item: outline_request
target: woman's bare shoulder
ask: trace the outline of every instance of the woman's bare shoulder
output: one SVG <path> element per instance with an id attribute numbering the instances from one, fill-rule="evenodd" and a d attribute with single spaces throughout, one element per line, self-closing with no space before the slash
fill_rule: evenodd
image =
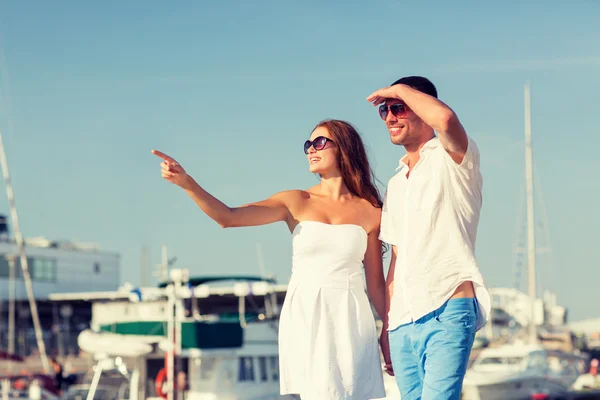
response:
<path id="1" fill-rule="evenodd" d="M 365 225 L 369 227 L 368 232 L 370 233 L 375 231 L 378 232 L 379 230 L 382 212 L 382 208 L 374 206 L 372 203 L 365 199 L 361 199 L 361 210 L 365 218 Z"/>
<path id="2" fill-rule="evenodd" d="M 277 198 L 281 200 L 301 200 L 310 197 L 310 195 L 306 190 L 296 189 L 292 189 L 290 190 L 286 190 L 279 192 L 274 195 L 273 194 L 273 198 Z"/>
<path id="3" fill-rule="evenodd" d="M 298 189 L 293 189 L 291 190 L 285 190 L 277 193 L 272 196 L 271 199 L 281 203 L 291 210 L 293 209 L 297 209 L 311 196 L 307 191 Z"/>

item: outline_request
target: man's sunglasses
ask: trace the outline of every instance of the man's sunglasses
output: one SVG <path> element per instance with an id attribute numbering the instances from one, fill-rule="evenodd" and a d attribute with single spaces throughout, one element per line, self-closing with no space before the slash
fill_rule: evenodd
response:
<path id="1" fill-rule="evenodd" d="M 324 149 L 328 141 L 329 142 L 334 143 L 334 141 L 330 139 L 323 136 L 319 136 L 312 141 L 308 140 L 304 143 L 304 150 L 305 154 L 308 154 L 310 148 L 312 147 L 316 150 L 320 150 Z"/>
<path id="2" fill-rule="evenodd" d="M 388 110 L 397 118 L 402 118 L 406 116 L 408 112 L 408 108 L 405 104 L 401 103 L 398 103 L 390 105 L 383 104 L 379 106 L 379 114 L 381 119 L 385 120 L 388 114 Z"/>

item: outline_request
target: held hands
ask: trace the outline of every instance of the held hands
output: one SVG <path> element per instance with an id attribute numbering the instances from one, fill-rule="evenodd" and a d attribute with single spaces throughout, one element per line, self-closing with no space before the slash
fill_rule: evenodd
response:
<path id="1" fill-rule="evenodd" d="M 190 186 L 191 181 L 191 177 L 187 174 L 183 167 L 175 160 L 171 157 L 157 150 L 152 150 L 152 153 L 162 159 L 161 168 L 162 177 L 169 182 L 175 184 L 180 187 L 187 190 Z"/>
<path id="2" fill-rule="evenodd" d="M 385 372 L 390 376 L 394 376 L 393 366 L 392 365 L 390 353 L 389 338 L 387 329 L 384 327 L 382 330 L 380 337 L 380 345 L 384 360 L 385 363 L 384 368 Z"/>

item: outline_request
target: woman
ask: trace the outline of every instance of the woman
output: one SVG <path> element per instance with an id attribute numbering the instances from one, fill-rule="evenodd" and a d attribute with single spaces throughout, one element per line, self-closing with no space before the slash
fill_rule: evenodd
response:
<path id="1" fill-rule="evenodd" d="M 375 323 L 368 299 L 364 290 L 362 268 L 364 263 L 367 290 L 373 305 L 380 317 L 385 318 L 385 286 L 382 263 L 382 243 L 378 240 L 382 201 L 375 185 L 363 143 L 357 131 L 347 121 L 327 120 L 318 124 L 303 147 L 308 159 L 310 172 L 320 174 L 320 184 L 306 190 L 291 190 L 278 193 L 265 200 L 235 208 L 228 207 L 199 186 L 173 158 L 155 150 L 152 152 L 164 160 L 161 164 L 163 178 L 183 188 L 203 211 L 223 227 L 253 226 L 285 221 L 292 235 L 293 245 L 293 263 L 292 274 L 280 316 L 279 333 L 280 380 L 281 394 L 299 394 L 302 399 L 327 400 L 333 399 L 356 400 L 376 399 L 385 397 Z"/>

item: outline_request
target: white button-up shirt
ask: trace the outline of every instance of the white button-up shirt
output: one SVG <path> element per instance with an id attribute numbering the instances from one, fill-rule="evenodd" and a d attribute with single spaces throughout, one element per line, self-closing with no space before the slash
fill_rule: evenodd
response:
<path id="1" fill-rule="evenodd" d="M 418 319 L 439 308 L 449 299 L 460 284 L 466 281 L 472 281 L 479 306 L 478 330 L 484 325 L 490 313 L 490 297 L 486 288 L 475 257 L 475 243 L 482 202 L 482 181 L 479 152 L 473 140 L 469 138 L 467 151 L 461 164 L 457 164 L 442 146 L 437 137 L 427 142 L 420 151 L 420 159 L 413 167 L 408 178 L 409 167 L 405 162 L 406 155 L 400 161 L 399 172 L 388 181 L 382 213 L 380 240 L 398 247 L 394 279 L 394 289 L 388 314 L 389 330 Z"/>

